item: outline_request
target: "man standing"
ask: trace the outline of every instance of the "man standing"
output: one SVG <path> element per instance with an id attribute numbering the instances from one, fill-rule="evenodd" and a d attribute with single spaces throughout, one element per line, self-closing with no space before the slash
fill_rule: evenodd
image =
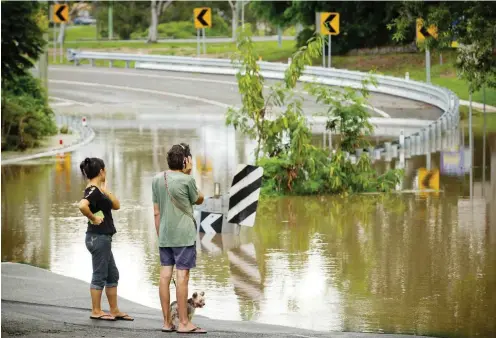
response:
<path id="1" fill-rule="evenodd" d="M 158 174 L 153 179 L 152 184 L 155 226 L 159 240 L 159 248 L 161 265 L 159 289 L 160 298 L 164 321 L 162 331 L 167 332 L 177 331 L 179 333 L 206 333 L 206 331 L 192 324 L 187 316 L 187 307 L 189 271 L 196 266 L 196 241 L 197 231 L 193 213 L 193 204 L 202 204 L 205 196 L 197 190 L 195 179 L 191 176 L 192 160 L 189 147 L 186 143 L 172 146 L 167 155 L 169 170 Z M 172 325 L 170 310 L 170 285 L 174 264 L 176 268 L 176 295 L 178 307 L 179 323 L 177 328 Z"/>

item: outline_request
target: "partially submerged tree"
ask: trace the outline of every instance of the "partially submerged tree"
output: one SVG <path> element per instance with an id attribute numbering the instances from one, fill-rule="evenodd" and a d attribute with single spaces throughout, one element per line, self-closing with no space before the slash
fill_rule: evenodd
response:
<path id="1" fill-rule="evenodd" d="M 264 167 L 264 193 L 294 193 L 301 194 L 334 193 L 353 191 L 386 191 L 394 188 L 399 180 L 400 171 L 392 170 L 381 176 L 371 167 L 370 159 L 363 155 L 355 165 L 351 163 L 344 152 L 366 143 L 363 137 L 372 128 L 367 120 L 370 116 L 363 106 L 363 99 L 356 94 L 356 90 L 348 88 L 343 91 L 333 90 L 325 86 L 314 84 L 307 86 L 311 94 L 315 95 L 318 101 L 335 105 L 324 114 L 327 118 L 327 128 L 337 130 L 341 133 L 342 141 L 336 152 L 331 156 L 330 152 L 312 145 L 312 135 L 303 106 L 303 98 L 296 85 L 306 66 L 311 65 L 313 60 L 319 57 L 323 41 L 319 34 L 309 40 L 307 45 L 301 48 L 293 55 L 291 63 L 285 71 L 284 80 L 270 87 L 265 91 L 265 80 L 258 64 L 259 56 L 254 49 L 251 39 L 251 31 L 249 27 L 238 32 L 238 51 L 233 57 L 233 63 L 240 68 L 237 77 L 242 103 L 241 108 L 230 108 L 227 113 L 226 124 L 233 126 L 256 141 L 255 159 L 257 164 Z M 363 98 L 367 93 L 365 87 L 362 91 Z"/>

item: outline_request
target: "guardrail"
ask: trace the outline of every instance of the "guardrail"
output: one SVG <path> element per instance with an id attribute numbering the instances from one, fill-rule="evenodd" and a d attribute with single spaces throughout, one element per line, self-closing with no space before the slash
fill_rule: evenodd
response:
<path id="1" fill-rule="evenodd" d="M 93 140 L 95 136 L 95 133 L 93 129 L 87 125 L 82 123 L 81 117 L 58 115 L 55 117 L 58 128 L 64 125 L 68 127 L 70 131 L 78 133 L 79 137 L 70 144 L 63 147 L 55 148 L 51 150 L 35 154 L 18 157 L 4 160 L 2 158 L 1 165 L 8 165 L 18 163 L 24 161 L 36 159 L 44 157 L 53 156 L 62 153 L 68 153 L 73 151 L 82 146 L 87 144 Z"/>
<path id="2" fill-rule="evenodd" d="M 386 142 L 373 151 L 387 159 L 391 153 L 394 158 L 400 155 L 397 150 L 401 149 L 405 154 L 418 155 L 417 151 L 427 152 L 438 151 L 443 146 L 453 147 L 457 141 L 456 132 L 459 122 L 459 99 L 454 93 L 445 88 L 430 84 L 388 76 L 374 74 L 378 86 L 368 85 L 369 91 L 401 97 L 426 103 L 440 108 L 443 112 L 439 118 L 417 131 L 410 134 L 400 134 L 398 140 L 390 143 Z M 69 49 L 66 57 L 76 65 L 80 65 L 82 60 L 88 60 L 93 67 L 96 60 L 107 60 L 111 68 L 114 61 L 125 61 L 128 69 L 133 61 L 135 69 L 148 69 L 228 75 L 235 75 L 240 66 L 228 59 L 203 58 L 136 54 L 81 51 Z M 307 66 L 299 81 L 319 83 L 332 86 L 362 88 L 362 82 L 372 74 L 355 71 Z M 258 61 L 263 77 L 275 79 L 282 79 L 289 64 Z M 371 149 L 367 149 L 367 153 L 372 156 Z M 320 119 L 314 119 L 317 123 L 321 123 Z"/>

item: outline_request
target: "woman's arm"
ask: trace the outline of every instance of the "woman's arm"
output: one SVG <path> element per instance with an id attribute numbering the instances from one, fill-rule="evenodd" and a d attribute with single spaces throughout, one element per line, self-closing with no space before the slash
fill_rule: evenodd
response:
<path id="1" fill-rule="evenodd" d="M 107 191 L 105 185 L 104 187 L 100 187 L 101 192 L 105 194 L 111 200 L 112 204 L 112 209 L 115 210 L 119 210 L 120 208 L 120 203 L 119 201 L 111 192 Z"/>
<path id="2" fill-rule="evenodd" d="M 99 225 L 104 220 L 100 217 L 94 215 L 91 211 L 89 207 L 89 201 L 86 199 L 82 199 L 79 203 L 79 209 L 83 215 L 87 217 L 93 224 Z"/>

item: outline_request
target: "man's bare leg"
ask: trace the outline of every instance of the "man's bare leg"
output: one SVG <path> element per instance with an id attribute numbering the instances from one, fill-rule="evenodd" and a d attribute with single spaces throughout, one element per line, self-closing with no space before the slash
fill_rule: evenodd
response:
<path id="1" fill-rule="evenodd" d="M 172 276 L 173 266 L 162 266 L 160 271 L 159 292 L 160 299 L 163 315 L 164 322 L 163 329 L 168 330 L 172 329 L 172 324 L 170 310 L 170 283 Z"/>
<path id="2" fill-rule="evenodd" d="M 177 329 L 178 332 L 192 331 L 196 329 L 196 326 L 192 324 L 189 319 L 187 313 L 188 284 L 189 280 L 189 270 L 183 270 L 177 269 L 176 297 L 177 298 L 179 321 L 179 325 Z M 206 332 L 203 330 L 198 328 L 195 332 Z"/>

